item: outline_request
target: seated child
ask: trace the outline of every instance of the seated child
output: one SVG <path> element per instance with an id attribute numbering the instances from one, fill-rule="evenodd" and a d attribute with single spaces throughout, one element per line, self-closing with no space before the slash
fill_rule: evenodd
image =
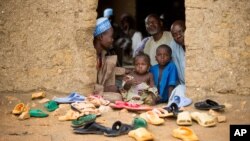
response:
<path id="1" fill-rule="evenodd" d="M 156 60 L 158 63 L 150 68 L 150 72 L 153 74 L 154 82 L 154 83 L 157 88 L 159 93 L 160 99 L 161 100 L 157 101 L 159 103 L 168 102 L 168 100 L 170 96 L 172 91 L 177 84 L 178 78 L 178 74 L 177 69 L 175 65 L 171 60 L 171 56 L 172 52 L 170 47 L 167 45 L 163 44 L 158 47 L 156 51 Z"/>
<path id="2" fill-rule="evenodd" d="M 149 72 L 150 64 L 150 60 L 149 56 L 143 53 L 142 53 L 135 56 L 134 61 L 134 67 L 135 65 L 134 71 L 133 71 L 124 77 L 123 82 L 123 89 L 122 94 L 124 101 L 132 102 L 134 103 L 141 104 L 145 104 L 154 105 L 158 94 L 157 92 L 157 88 L 154 87 L 153 75 Z"/>

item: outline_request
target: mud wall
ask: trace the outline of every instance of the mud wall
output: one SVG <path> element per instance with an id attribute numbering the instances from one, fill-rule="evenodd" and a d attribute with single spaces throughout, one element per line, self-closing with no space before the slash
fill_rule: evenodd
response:
<path id="1" fill-rule="evenodd" d="M 96 20 L 96 11 L 98 0 L 55 0 L 51 1 L 43 0 L 27 0 L 23 1 L 17 0 L 1 0 L 0 3 L 0 91 L 30 91 L 38 89 L 54 90 L 55 91 L 68 93 L 69 92 L 75 91 L 83 93 L 89 93 L 93 90 L 93 85 L 96 79 L 95 58 L 95 52 L 92 41 L 93 37 L 92 35 Z"/>
<path id="2" fill-rule="evenodd" d="M 201 96 L 213 94 L 233 94 L 250 95 L 250 13 L 250 4 L 248 0 L 240 0 L 236 1 L 232 0 L 185 0 L 186 12 L 186 21 L 187 29 L 185 35 L 185 42 L 187 46 L 186 59 L 187 57 L 186 67 L 187 65 L 186 74 L 187 87 L 188 89 L 188 94 L 194 96 Z"/>

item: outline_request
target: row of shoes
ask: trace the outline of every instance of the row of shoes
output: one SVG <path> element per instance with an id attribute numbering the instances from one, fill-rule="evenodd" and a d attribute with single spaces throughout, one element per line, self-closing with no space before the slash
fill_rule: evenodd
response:
<path id="1" fill-rule="evenodd" d="M 96 117 L 96 115 L 90 114 L 88 115 L 82 116 L 77 119 L 72 121 L 72 124 L 73 132 L 77 134 L 94 134 L 103 135 L 109 137 L 113 137 L 129 134 L 127 135 L 139 141 L 153 140 L 153 134 L 149 132 L 146 128 L 147 128 L 147 121 L 142 118 L 138 117 L 134 118 L 131 125 L 123 123 L 120 121 L 115 121 L 112 126 L 111 128 L 100 124 L 95 121 Z"/>

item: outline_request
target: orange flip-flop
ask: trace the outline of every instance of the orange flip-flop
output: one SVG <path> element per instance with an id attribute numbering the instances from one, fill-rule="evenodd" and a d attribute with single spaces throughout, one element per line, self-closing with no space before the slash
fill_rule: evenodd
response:
<path id="1" fill-rule="evenodd" d="M 199 141 L 198 137 L 197 136 L 192 129 L 191 129 L 187 127 L 180 127 L 178 128 L 173 130 L 172 135 L 173 136 L 180 139 L 184 141 Z"/>

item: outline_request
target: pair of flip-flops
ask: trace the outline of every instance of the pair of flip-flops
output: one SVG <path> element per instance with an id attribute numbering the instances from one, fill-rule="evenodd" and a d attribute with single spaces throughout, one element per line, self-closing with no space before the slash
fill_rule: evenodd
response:
<path id="1" fill-rule="evenodd" d="M 207 99 L 204 101 L 197 102 L 194 104 L 195 108 L 196 108 L 200 110 L 207 110 L 211 109 L 216 110 L 223 110 L 225 107 L 225 105 L 221 105 L 215 101 L 214 101 L 210 99 Z"/>
<path id="2" fill-rule="evenodd" d="M 142 105 L 128 102 L 120 101 L 115 101 L 115 103 L 111 103 L 109 106 L 115 109 L 125 109 L 133 111 L 145 111 L 152 110 L 152 107 L 147 105 Z"/>
<path id="3" fill-rule="evenodd" d="M 75 93 L 72 93 L 66 97 L 60 98 L 56 98 L 52 100 L 54 101 L 61 104 L 62 102 L 62 104 L 65 103 L 73 103 L 78 101 L 82 101 L 86 98 L 85 97 L 79 94 L 74 92 Z"/>
<path id="4" fill-rule="evenodd" d="M 109 137 L 115 137 L 121 135 L 127 134 L 129 131 L 133 129 L 133 127 L 131 125 L 125 124 L 120 121 L 116 121 L 112 126 L 112 128 L 106 127 L 95 122 L 93 122 L 89 123 L 84 126 L 79 128 L 75 128 L 73 131 L 74 133 L 81 134 L 102 134 Z"/>

